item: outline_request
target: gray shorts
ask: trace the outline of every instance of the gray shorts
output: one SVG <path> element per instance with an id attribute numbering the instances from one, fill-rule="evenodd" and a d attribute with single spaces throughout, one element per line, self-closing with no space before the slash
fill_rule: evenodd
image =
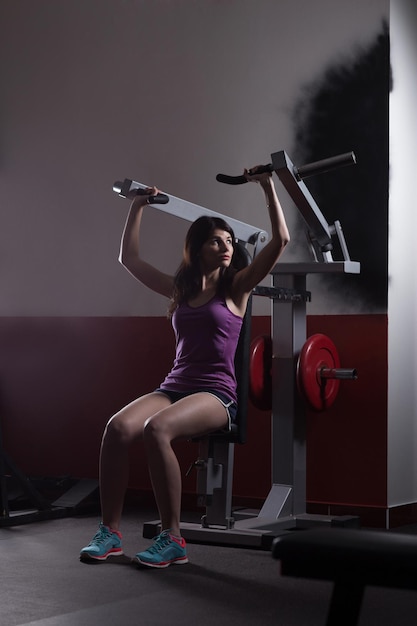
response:
<path id="1" fill-rule="evenodd" d="M 216 390 L 208 389 L 195 390 L 187 392 L 180 392 L 158 388 L 154 392 L 162 393 L 169 397 L 172 403 L 174 403 L 182 398 L 187 397 L 196 393 L 208 393 L 218 399 L 225 408 L 228 418 L 228 430 L 231 431 L 231 425 L 235 423 L 238 408 L 236 402 L 227 397 L 222 393 Z"/>

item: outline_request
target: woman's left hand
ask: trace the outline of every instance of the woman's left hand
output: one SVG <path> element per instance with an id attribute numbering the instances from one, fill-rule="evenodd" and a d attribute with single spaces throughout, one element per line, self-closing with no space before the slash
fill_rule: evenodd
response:
<path id="1" fill-rule="evenodd" d="M 133 201 L 136 207 L 146 205 L 150 196 L 158 195 L 159 191 L 158 187 L 152 186 L 154 187 L 148 187 L 144 189 L 135 189 L 130 192 L 127 197 Z"/>

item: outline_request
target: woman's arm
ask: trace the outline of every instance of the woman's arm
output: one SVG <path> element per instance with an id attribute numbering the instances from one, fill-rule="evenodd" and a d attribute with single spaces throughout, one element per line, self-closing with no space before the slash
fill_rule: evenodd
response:
<path id="1" fill-rule="evenodd" d="M 121 242 L 119 258 L 120 263 L 139 281 L 152 290 L 160 294 L 169 298 L 172 296 L 174 283 L 173 277 L 160 271 L 142 259 L 140 255 L 140 229 L 144 207 L 147 203 L 147 196 L 139 195 L 134 197 L 130 207 L 128 215 L 123 232 Z M 159 192 L 155 187 L 147 189 L 149 195 L 154 195 Z"/>
<path id="2" fill-rule="evenodd" d="M 242 304 L 246 307 L 246 298 L 250 293 L 270 272 L 277 262 L 287 244 L 290 240 L 290 236 L 283 211 L 277 195 L 271 173 L 256 174 L 256 167 L 249 171 L 245 170 L 245 175 L 248 181 L 259 183 L 263 191 L 271 223 L 271 237 L 267 244 L 256 256 L 251 264 L 236 274 L 232 287 L 232 299 L 239 308 Z"/>

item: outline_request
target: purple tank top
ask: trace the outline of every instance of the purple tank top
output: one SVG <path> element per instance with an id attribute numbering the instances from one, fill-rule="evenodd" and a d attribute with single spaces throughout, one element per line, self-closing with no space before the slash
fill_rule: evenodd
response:
<path id="1" fill-rule="evenodd" d="M 222 392 L 227 398 L 236 402 L 236 380 L 234 366 L 234 359 L 243 319 L 230 311 L 223 296 L 216 295 L 208 302 L 202 306 L 192 307 L 185 303 L 181 304 L 175 311 L 172 317 L 172 324 L 176 339 L 176 355 L 172 369 L 160 386 L 161 389 L 183 392 L 202 390 L 210 390 Z"/>

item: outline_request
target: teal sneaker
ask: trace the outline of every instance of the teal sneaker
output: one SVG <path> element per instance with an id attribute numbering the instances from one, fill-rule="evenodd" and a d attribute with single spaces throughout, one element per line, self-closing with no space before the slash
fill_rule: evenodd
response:
<path id="1" fill-rule="evenodd" d="M 83 548 L 80 553 L 80 560 L 97 560 L 101 561 L 105 560 L 110 556 L 116 556 L 123 555 L 123 551 L 121 547 L 121 542 L 122 536 L 120 532 L 114 531 L 100 523 L 99 529 L 91 541 L 89 545 Z"/>
<path id="2" fill-rule="evenodd" d="M 158 536 L 153 539 L 153 544 L 145 551 L 137 553 L 133 559 L 136 564 L 156 568 L 165 568 L 172 564 L 184 564 L 188 563 L 186 551 L 186 543 L 184 539 L 175 537 L 167 531 L 163 531 Z"/>

